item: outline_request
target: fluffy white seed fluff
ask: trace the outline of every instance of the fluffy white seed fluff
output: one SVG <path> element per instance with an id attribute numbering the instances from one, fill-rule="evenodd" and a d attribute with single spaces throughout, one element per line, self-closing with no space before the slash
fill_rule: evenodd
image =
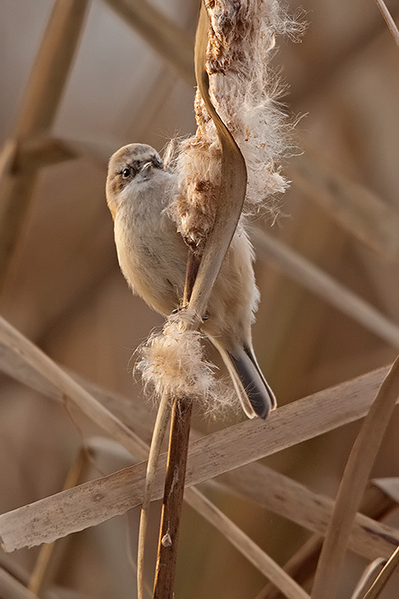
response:
<path id="1" fill-rule="evenodd" d="M 211 415 L 215 412 L 219 414 L 228 406 L 229 410 L 233 404 L 239 405 L 234 390 L 223 381 L 215 379 L 213 372 L 216 367 L 211 363 L 205 360 L 201 333 L 191 330 L 183 312 L 169 316 L 161 333 L 154 333 L 139 349 L 139 360 L 136 365 L 136 369 L 140 371 L 144 382 L 159 397 L 167 393 L 172 402 L 175 397 L 187 396 L 200 401 L 201 407 L 206 414 Z"/>
<path id="2" fill-rule="evenodd" d="M 287 33 L 293 35 L 300 33 L 302 28 L 296 21 L 287 17 L 277 0 L 205 0 L 211 24 L 207 52 L 207 69 L 210 80 L 210 94 L 216 109 L 236 140 L 246 160 L 248 181 L 244 213 L 250 214 L 259 210 L 269 212 L 274 218 L 278 209 L 277 196 L 287 190 L 288 184 L 280 172 L 279 161 L 286 149 L 287 125 L 285 116 L 276 100 L 280 92 L 278 79 L 269 66 L 274 52 L 276 34 Z M 181 142 L 177 165 L 181 192 L 176 199 L 173 213 L 179 229 L 186 238 L 200 243 L 207 235 L 213 223 L 214 207 L 209 209 L 209 189 L 217 191 L 220 181 L 220 157 L 216 129 L 205 108 L 198 92 L 195 104 L 198 129 L 195 135 Z"/>
<path id="3" fill-rule="evenodd" d="M 151 335 L 140 351 L 141 358 L 136 367 L 141 371 L 144 382 L 153 387 L 156 394 L 160 396 L 166 393 L 172 397 L 183 395 L 192 397 L 198 394 L 205 395 L 212 393 L 212 389 L 215 383 L 212 372 L 213 366 L 204 360 L 204 352 L 200 333 L 189 328 L 187 322 L 179 314 L 168 317 L 161 333 Z"/>

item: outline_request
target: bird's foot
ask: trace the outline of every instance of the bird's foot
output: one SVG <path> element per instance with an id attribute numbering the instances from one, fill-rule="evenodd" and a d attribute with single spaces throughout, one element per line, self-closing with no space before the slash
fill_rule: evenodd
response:
<path id="1" fill-rule="evenodd" d="M 174 315 L 178 314 L 186 310 L 188 306 L 186 305 L 187 306 L 182 306 L 173 310 L 172 313 Z M 205 322 L 209 319 L 209 315 L 208 314 L 204 314 L 201 320 L 203 321 L 201 322 Z"/>

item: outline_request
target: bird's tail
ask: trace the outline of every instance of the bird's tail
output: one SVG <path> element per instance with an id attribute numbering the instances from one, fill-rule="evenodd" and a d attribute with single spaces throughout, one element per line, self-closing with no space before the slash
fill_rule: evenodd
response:
<path id="1" fill-rule="evenodd" d="M 270 411 L 276 408 L 277 404 L 275 396 L 262 373 L 252 349 L 244 346 L 236 346 L 233 351 L 229 351 L 224 348 L 213 338 L 212 341 L 219 351 L 232 379 L 234 386 L 239 397 L 244 411 L 249 418 L 253 418 L 257 416 L 266 419 Z"/>

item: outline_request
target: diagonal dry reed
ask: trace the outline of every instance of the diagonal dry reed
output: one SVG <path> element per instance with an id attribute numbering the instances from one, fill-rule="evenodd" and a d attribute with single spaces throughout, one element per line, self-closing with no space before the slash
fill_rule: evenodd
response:
<path id="1" fill-rule="evenodd" d="M 311 291 L 369 330 L 395 347 L 399 347 L 399 326 L 388 318 L 367 302 L 318 267 L 278 240 L 267 234 L 257 229 L 252 229 L 251 237 L 254 242 L 257 252 L 260 256 L 270 260 L 275 265 L 285 274 L 300 285 Z"/>
<path id="2" fill-rule="evenodd" d="M 371 373 L 278 409 L 267 422 L 247 421 L 201 439 L 192 443 L 187 472 L 187 485 L 196 484 L 253 461 L 363 417 L 367 411 L 386 371 L 381 369 Z M 109 476 L 32 504 L 29 509 L 21 508 L 0 516 L 0 533 L 6 550 L 11 551 L 19 547 L 49 542 L 60 536 L 95 525 L 139 504 L 142 500 L 145 464 L 140 464 Z M 162 496 L 160 479 L 165 463 L 164 456 L 161 456 L 154 492 L 157 498 Z M 390 531 L 382 526 L 382 536 L 389 537 Z M 370 530 L 375 530 L 374 525 L 370 520 Z M 87 510 L 88 501 L 91 509 Z"/>
<path id="3" fill-rule="evenodd" d="M 373 464 L 394 408 L 399 396 L 399 356 L 395 361 L 383 382 L 379 391 L 363 423 L 359 434 L 354 444 L 347 463 L 337 496 L 333 513 L 323 545 L 312 591 L 312 599 L 333 599 L 336 595 L 336 591 L 338 583 L 338 574 L 346 551 L 350 528 L 360 503 Z"/>
<path id="4" fill-rule="evenodd" d="M 121 420 L 139 437 L 147 443 L 150 441 L 154 418 L 147 403 L 135 402 L 128 398 L 103 389 L 64 367 L 60 367 L 99 403 Z M 17 347 L 13 348 L 0 342 L 0 370 L 9 376 L 52 400 L 62 402 L 64 393 L 48 380 L 48 376 L 43 375 L 40 371 L 27 361 L 19 351 Z M 143 451 L 136 456 L 144 460 L 146 456 L 143 445 Z"/>
<path id="5" fill-rule="evenodd" d="M 17 353 L 21 358 L 70 399 L 99 426 L 115 438 L 134 455 L 141 457 L 147 456 L 145 443 L 122 422 L 108 410 L 97 401 L 84 389 L 45 354 L 0 316 L 0 343 L 11 348 L 13 352 Z"/>
<path id="6" fill-rule="evenodd" d="M 195 84 L 193 68 L 193 48 L 192 39 L 188 33 L 167 17 L 146 0 L 105 0 L 113 9 L 158 52 L 161 57 L 168 62 L 191 87 Z"/>
<path id="7" fill-rule="evenodd" d="M 399 31 L 397 26 L 395 22 L 384 1 L 385 0 L 375 0 L 387 25 L 397 45 L 399 46 Z"/>
<path id="8" fill-rule="evenodd" d="M 228 485 L 228 489 L 239 493 L 241 497 L 254 501 L 286 519 L 290 520 L 311 531 L 324 535 L 334 507 L 334 502 L 331 498 L 316 492 L 297 482 L 260 464 L 252 463 L 242 468 L 223 474 L 216 480 Z M 362 514 L 357 515 L 355 524 L 352 528 L 349 544 L 350 549 L 372 560 L 377 555 L 389 556 L 398 541 L 397 533 L 391 534 L 387 527 L 381 525 L 378 533 L 370 516 L 374 519 L 394 507 L 395 503 L 380 492 L 376 499 L 374 492 L 365 506 L 367 516 Z M 381 533 L 384 529 L 386 535 L 382 541 Z M 372 528 L 375 534 L 372 540 L 370 533 Z M 389 538 L 390 542 L 386 543 Z"/>
<path id="9" fill-rule="evenodd" d="M 393 260 L 397 260 L 399 256 L 399 241 L 397 233 L 399 222 L 399 213 L 367 188 L 343 175 L 334 169 L 322 159 L 319 148 L 313 149 L 308 140 L 300 140 L 300 145 L 305 149 L 305 153 L 293 161 L 291 166 L 295 185 L 304 191 L 308 197 L 319 204 L 335 220 L 354 237 L 384 257 Z"/>
<path id="10" fill-rule="evenodd" d="M 289 599 L 309 599 L 308 594 L 280 567 L 264 552 L 240 529 L 203 495 L 197 489 L 191 488 L 186 490 L 185 498 L 189 505 L 193 507 L 221 532 L 253 565 L 278 587 L 285 596 Z"/>
<path id="11" fill-rule="evenodd" d="M 332 501 L 325 499 L 324 508 L 320 509 L 321 496 L 310 491 L 284 476 L 257 464 L 252 464 L 235 471 L 233 476 L 226 474 L 221 476 L 221 482 L 231 488 L 250 498 L 312 530 L 323 532 L 328 515 L 331 511 Z M 148 439 L 153 420 L 149 418 L 146 411 L 138 410 L 137 405 L 123 398 L 103 391 L 97 387 L 78 378 L 81 384 L 98 400 L 103 403 L 107 408 L 131 427 L 137 428 L 140 435 Z M 18 380 L 47 395 L 56 399 L 61 399 L 62 393 L 31 365 L 24 361 L 22 355 L 10 351 L 10 349 L 0 345 L 0 368 Z M 336 403 L 334 394 L 342 399 L 342 408 L 350 402 L 358 402 L 360 397 L 364 397 L 370 401 L 382 380 L 385 369 L 380 370 L 328 391 L 323 391 L 319 396 L 327 396 L 327 401 L 320 406 L 320 410 L 328 410 L 329 401 Z M 376 547 L 374 541 L 369 545 L 368 540 L 370 535 L 361 528 L 358 540 L 354 540 L 353 548 L 359 552 L 359 546 L 363 548 L 363 554 L 371 559 L 375 556 Z M 145 448 L 142 453 L 143 458 L 148 454 Z M 277 496 L 284 497 L 284 501 L 276 500 Z M 389 546 L 384 554 L 389 555 Z"/>

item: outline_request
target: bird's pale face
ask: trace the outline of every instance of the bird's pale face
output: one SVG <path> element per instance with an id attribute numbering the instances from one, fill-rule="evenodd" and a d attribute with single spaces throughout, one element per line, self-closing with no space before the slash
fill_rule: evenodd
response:
<path id="1" fill-rule="evenodd" d="M 163 163 L 159 155 L 151 146 L 143 144 L 130 144 L 119 149 L 110 159 L 106 187 L 106 192 L 108 205 L 114 218 L 118 209 L 120 202 L 124 196 L 123 192 L 129 187 L 138 191 L 154 178 L 155 173 L 163 170 Z"/>

